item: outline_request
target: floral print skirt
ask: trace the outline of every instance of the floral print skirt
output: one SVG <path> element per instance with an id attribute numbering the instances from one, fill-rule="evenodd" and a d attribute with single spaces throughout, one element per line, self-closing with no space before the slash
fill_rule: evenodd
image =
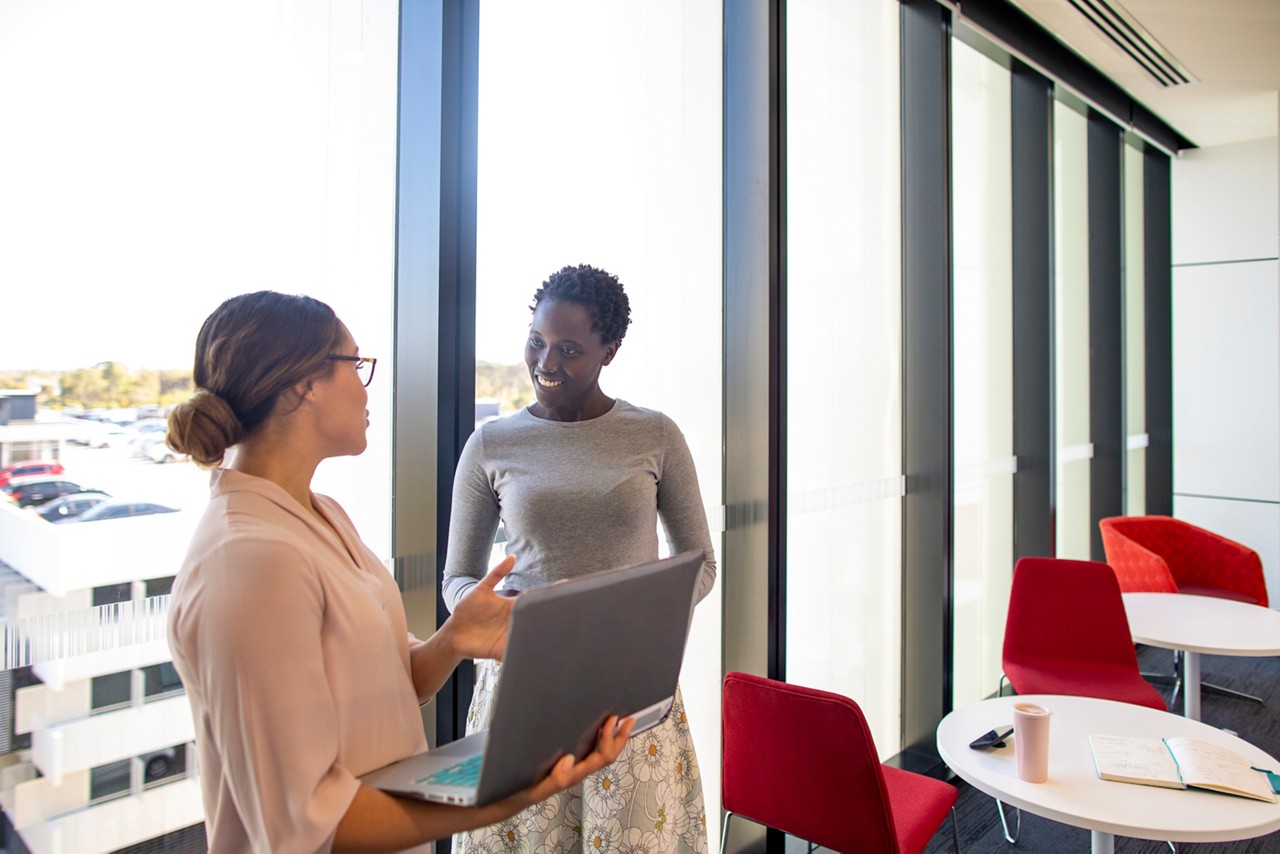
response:
<path id="1" fill-rule="evenodd" d="M 674 707 L 664 723 L 630 739 L 619 759 L 572 788 L 497 825 L 455 835 L 452 850 L 466 854 L 499 854 L 503 852 L 526 852 L 530 854 L 568 854 L 572 852 L 620 852 L 624 854 L 705 854 L 707 846 L 706 817 L 699 771 L 680 691 L 677 687 Z M 467 733 L 488 727 L 501 666 L 497 661 L 477 661 L 475 691 L 468 716 Z"/>

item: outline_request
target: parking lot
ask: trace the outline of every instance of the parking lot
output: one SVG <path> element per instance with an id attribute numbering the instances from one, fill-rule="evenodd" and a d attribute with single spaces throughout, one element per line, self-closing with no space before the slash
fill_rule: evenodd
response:
<path id="1" fill-rule="evenodd" d="M 88 488 L 101 489 L 116 497 L 150 501 L 184 510 L 200 511 L 208 501 L 208 473 L 187 460 L 162 464 L 131 457 L 126 449 L 121 447 L 93 448 L 67 444 L 63 448 L 61 461 L 66 471 L 62 476 Z"/>

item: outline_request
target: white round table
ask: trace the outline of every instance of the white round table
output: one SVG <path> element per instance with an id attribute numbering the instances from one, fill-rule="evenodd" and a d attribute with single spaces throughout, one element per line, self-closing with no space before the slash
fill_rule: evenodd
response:
<path id="1" fill-rule="evenodd" d="M 1269 608 L 1221 598 L 1175 593 L 1122 593 L 1132 638 L 1136 643 L 1184 651 L 1184 715 L 1199 721 L 1201 692 L 1200 654 L 1212 654 L 1255 657 L 1280 655 L 1280 613 Z"/>
<path id="2" fill-rule="evenodd" d="M 1092 734 L 1148 737 L 1187 736 L 1232 749 L 1262 768 L 1280 771 L 1280 762 L 1244 741 L 1225 732 L 1190 719 L 1140 706 L 1090 698 L 1049 695 L 1025 695 L 989 699 L 951 712 L 937 727 L 937 745 L 942 759 L 962 780 L 996 799 L 1044 818 L 1091 830 L 1093 854 L 1112 854 L 1116 835 L 1161 841 L 1210 842 L 1254 838 L 1280 829 L 1280 805 L 1197 790 L 1178 790 L 1100 780 L 1096 775 L 1087 738 Z M 1011 726 L 1013 703 L 1026 700 L 1051 708 L 1049 779 L 1038 785 L 1017 779 L 1013 739 L 1004 749 L 974 750 L 968 746 L 971 740 L 992 729 Z"/>

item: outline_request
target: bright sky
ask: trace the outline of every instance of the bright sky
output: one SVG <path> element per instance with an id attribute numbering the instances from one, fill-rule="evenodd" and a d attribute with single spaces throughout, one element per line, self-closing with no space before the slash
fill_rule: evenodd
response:
<path id="1" fill-rule="evenodd" d="M 125 5 L 85 0 L 6 0 L 0 4 L 0 111 L 8 130 L 0 136 L 0 287 L 13 314 L 0 337 L 0 369 L 74 369 L 113 359 L 135 368 L 188 368 L 198 327 L 221 299 L 259 288 L 308 293 L 331 303 L 368 353 L 389 351 L 394 245 L 394 192 L 396 4 L 394 0 L 258 3 L 254 0 L 212 4 L 142 0 Z M 502 259 L 492 268 L 478 331 L 479 359 L 518 362 L 529 317 L 526 305 L 543 276 L 574 259 L 541 241 L 518 246 L 508 236 L 498 251 Z M 494 57 L 503 55 L 493 28 Z"/>
<path id="2" fill-rule="evenodd" d="M 0 333 L 0 369 L 73 369 L 112 359 L 133 368 L 189 368 L 198 325 L 222 299 L 259 288 L 308 293 L 331 303 L 370 355 L 390 352 L 394 253 L 396 1 L 381 0 L 181 2 L 138 0 L 125 5 L 88 0 L 3 0 L 0 4 L 0 112 L 9 131 L 0 135 L 0 286 L 23 316 Z M 528 44 L 528 32 L 546 26 L 535 3 L 491 1 L 483 6 L 477 357 L 485 361 L 520 362 L 533 292 L 547 275 L 565 264 L 594 263 L 623 277 L 636 313 L 626 352 L 641 357 L 674 305 L 666 291 L 687 292 L 684 281 L 719 283 L 718 251 L 703 252 L 706 268 L 689 266 L 689 247 L 718 246 L 718 136 L 691 143 L 670 123 L 698 114 L 715 130 L 718 90 L 718 46 L 701 33 L 718 33 L 720 13 L 709 5 L 669 62 L 643 64 L 641 55 L 670 39 L 671 20 L 692 21 L 696 6 L 672 16 L 672 4 L 614 4 L 569 0 L 555 6 L 565 24 L 552 29 L 560 44 Z M 653 182 L 654 171 L 673 176 L 666 187 Z M 527 133 L 533 127 L 555 127 L 555 133 Z"/>
<path id="3" fill-rule="evenodd" d="M 331 303 L 361 341 L 387 339 L 394 208 L 394 1 L 366 2 L 365 27 L 329 28 L 335 17 L 361 14 L 361 4 L 174 3 L 156 0 L 119 4 L 77 0 L 7 0 L 0 4 L 0 110 L 8 130 L 0 136 L 0 279 L 10 311 L 19 305 L 21 323 L 12 314 L 0 341 L 0 368 L 69 369 L 114 359 L 132 367 L 189 367 L 198 325 L 224 297 L 261 288 L 310 293 Z M 370 307 L 370 292 L 387 297 Z"/>

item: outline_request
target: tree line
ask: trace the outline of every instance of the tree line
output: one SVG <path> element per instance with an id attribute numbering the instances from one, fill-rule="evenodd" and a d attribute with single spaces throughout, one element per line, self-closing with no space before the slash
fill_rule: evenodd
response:
<path id="1" fill-rule="evenodd" d="M 110 361 L 83 368 L 60 372 L 40 371 L 0 371 L 0 388 L 19 389 L 38 388 L 37 405 L 57 409 L 81 407 L 85 409 L 135 408 L 142 406 L 169 406 L 187 400 L 193 392 L 191 370 L 140 369 L 135 371 L 120 363 Z M 478 362 L 476 368 L 476 397 L 497 399 L 503 412 L 518 410 L 532 402 L 533 393 L 526 366 Z"/>
<path id="2" fill-rule="evenodd" d="M 0 371 L 0 387 L 14 389 L 38 389 L 37 405 L 54 409 L 73 408 L 96 409 L 135 408 L 145 406 L 168 406 L 187 400 L 193 392 L 191 370 L 142 369 L 133 370 L 118 362 L 110 361 L 87 367 L 58 372 L 42 371 Z"/>

